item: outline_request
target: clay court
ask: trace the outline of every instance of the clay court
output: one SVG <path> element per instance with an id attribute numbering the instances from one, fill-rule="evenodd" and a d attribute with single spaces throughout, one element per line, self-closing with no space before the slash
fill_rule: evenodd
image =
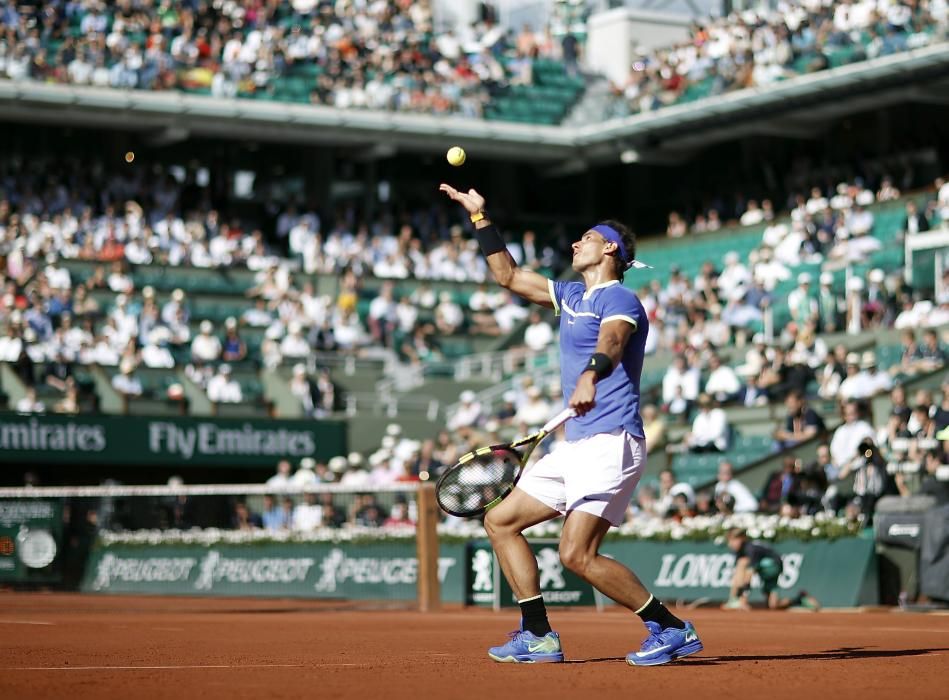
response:
<path id="1" fill-rule="evenodd" d="M 485 647 L 499 642 L 514 622 L 514 613 L 456 609 L 427 615 L 406 611 L 353 609 L 308 601 L 80 596 L 5 593 L 0 614 L 0 698 L 203 698 L 420 698 L 550 698 L 584 696 L 601 700 L 644 696 L 668 698 L 747 697 L 790 698 L 812 697 L 858 698 L 944 698 L 949 677 L 949 616 L 886 612 L 730 613 L 706 609 L 689 611 L 707 647 L 703 654 L 664 667 L 632 668 L 622 658 L 643 638 L 641 625 L 625 611 L 555 610 L 552 618 L 564 641 L 569 664 L 542 666 L 499 665 L 486 658 Z"/>

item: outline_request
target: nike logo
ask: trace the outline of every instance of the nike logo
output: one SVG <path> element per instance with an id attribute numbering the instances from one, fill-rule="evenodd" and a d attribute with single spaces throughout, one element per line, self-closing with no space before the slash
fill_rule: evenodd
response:
<path id="1" fill-rule="evenodd" d="M 554 640 L 548 639 L 543 639 L 535 643 L 528 643 L 528 649 L 530 653 L 536 653 L 540 652 L 547 653 L 552 653 L 560 651 L 559 646 Z"/>
<path id="2" fill-rule="evenodd" d="M 663 646 L 655 648 L 645 652 L 637 652 L 636 655 L 640 657 L 648 656 L 656 654 L 665 650 L 671 648 L 671 645 L 663 645 Z"/>

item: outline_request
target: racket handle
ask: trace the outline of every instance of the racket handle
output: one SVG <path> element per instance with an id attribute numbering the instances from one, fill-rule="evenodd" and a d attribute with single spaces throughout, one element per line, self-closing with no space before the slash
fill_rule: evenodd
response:
<path id="1" fill-rule="evenodd" d="M 568 420 L 576 416 L 576 411 L 572 408 L 566 408 L 548 421 L 541 429 L 542 433 L 546 434 L 558 428 Z"/>

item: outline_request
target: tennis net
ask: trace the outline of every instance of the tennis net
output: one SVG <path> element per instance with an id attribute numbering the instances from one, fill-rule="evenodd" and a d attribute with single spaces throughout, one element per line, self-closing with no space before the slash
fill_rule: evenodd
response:
<path id="1" fill-rule="evenodd" d="M 439 574 L 443 580 L 450 565 L 438 560 L 437 516 L 431 484 L 407 483 L 359 489 L 333 483 L 277 490 L 260 484 L 149 486 L 118 485 L 0 489 L 0 582 L 20 586 L 47 585 L 98 593 L 138 593 L 192 595 L 237 595 L 415 602 L 424 610 L 439 604 Z"/>

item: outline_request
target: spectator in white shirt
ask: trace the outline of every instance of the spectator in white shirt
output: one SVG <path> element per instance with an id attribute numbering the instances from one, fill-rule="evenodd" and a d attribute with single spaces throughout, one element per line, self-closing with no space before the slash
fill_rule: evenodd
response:
<path id="1" fill-rule="evenodd" d="M 721 358 L 716 354 L 712 354 L 709 359 L 709 376 L 705 385 L 705 393 L 713 397 L 720 405 L 735 399 L 741 390 L 741 383 L 735 371 L 730 367 L 722 363 Z"/>
<path id="2" fill-rule="evenodd" d="M 710 396 L 703 393 L 698 398 L 699 413 L 694 418 L 691 430 L 683 440 L 691 452 L 723 452 L 728 448 L 729 434 L 729 427 L 726 414 L 721 408 L 713 407 L 713 402 Z"/>
<path id="3" fill-rule="evenodd" d="M 834 466 L 840 469 L 856 456 L 858 446 L 865 438 L 874 439 L 875 435 L 873 428 L 869 423 L 861 418 L 858 404 L 854 401 L 848 401 L 844 406 L 844 423 L 837 428 L 830 443 L 830 454 Z"/>
<path id="4" fill-rule="evenodd" d="M 207 394 L 210 401 L 214 403 L 239 403 L 243 400 L 241 387 L 239 383 L 231 377 L 231 367 L 226 363 L 222 363 L 219 367 L 217 373 L 208 380 L 207 390 Z"/>
<path id="5" fill-rule="evenodd" d="M 788 294 L 787 302 L 791 318 L 799 324 L 805 324 L 817 319 L 818 315 L 818 306 L 817 301 L 811 293 L 811 275 L 805 271 L 797 275 L 798 286 Z"/>
<path id="6" fill-rule="evenodd" d="M 693 401 L 698 397 L 700 376 L 697 368 L 690 368 L 684 355 L 678 355 L 675 359 L 673 364 L 666 372 L 663 379 L 662 390 L 663 404 L 669 404 L 676 396 L 676 388 L 681 388 L 681 398 L 687 401 Z"/>
<path id="7" fill-rule="evenodd" d="M 544 399 L 540 387 L 533 385 L 526 390 L 527 399 L 518 409 L 514 417 L 515 423 L 519 425 L 526 425 L 530 431 L 531 429 L 542 426 L 551 416 L 551 404 Z"/>
<path id="8" fill-rule="evenodd" d="M 262 328 L 270 326 L 273 322 L 274 318 L 271 312 L 267 310 L 266 306 L 267 302 L 264 298 L 258 297 L 255 301 L 254 307 L 247 309 L 242 315 L 242 319 L 245 324 L 251 327 L 258 327 Z"/>
<path id="9" fill-rule="evenodd" d="M 215 361 L 219 359 L 222 349 L 220 341 L 216 336 L 212 335 L 213 331 L 213 326 L 212 322 L 208 320 L 203 320 L 199 326 L 200 331 L 198 335 L 193 338 L 191 345 L 191 358 L 193 362 L 200 363 L 206 363 Z"/>
<path id="10" fill-rule="evenodd" d="M 0 339 L 0 361 L 13 363 L 18 360 L 23 350 L 23 341 L 17 328 L 16 324 L 9 323 L 7 327 L 7 334 Z"/>
<path id="11" fill-rule="evenodd" d="M 152 330 L 148 337 L 147 342 L 143 347 L 141 353 L 142 362 L 146 367 L 153 368 L 173 368 L 175 363 L 173 357 L 167 347 L 167 343 L 171 340 L 171 334 L 169 330 L 161 325 Z"/>
<path id="12" fill-rule="evenodd" d="M 396 304 L 393 298 L 393 284 L 387 281 L 382 284 L 378 295 L 371 301 L 368 312 L 367 321 L 370 332 L 375 343 L 389 348 L 392 344 L 392 335 L 395 328 L 397 319 L 396 312 Z"/>
<path id="13" fill-rule="evenodd" d="M 303 497 L 303 502 L 297 505 L 294 509 L 292 519 L 292 529 L 301 532 L 307 532 L 315 530 L 322 525 L 323 508 L 317 501 L 317 494 L 314 492 L 306 492 Z"/>
<path id="14" fill-rule="evenodd" d="M 161 312 L 161 319 L 166 325 L 171 326 L 180 320 L 186 323 L 190 320 L 190 314 L 185 304 L 185 292 L 181 289 L 175 289 L 172 293 L 170 300 L 163 305 Z M 183 310 L 183 316 L 179 316 L 179 310 Z"/>
<path id="15" fill-rule="evenodd" d="M 861 359 L 861 372 L 859 373 L 857 381 L 859 385 L 858 394 L 862 397 L 871 397 L 881 393 L 890 391 L 893 386 L 892 379 L 888 373 L 878 371 L 876 358 L 873 352 L 868 350 L 863 353 Z"/>
<path id="16" fill-rule="evenodd" d="M 474 427 L 478 422 L 481 416 L 482 411 L 481 404 L 475 400 L 476 396 L 473 391 L 467 390 L 462 392 L 459 398 L 461 403 L 453 415 L 448 421 L 447 426 L 450 430 L 456 430 Z"/>
<path id="17" fill-rule="evenodd" d="M 310 347 L 306 339 L 303 337 L 301 324 L 297 321 L 291 321 L 288 325 L 288 333 L 282 340 L 280 344 L 280 352 L 284 359 L 298 360 L 306 358 L 310 353 Z"/>
<path id="18" fill-rule="evenodd" d="M 733 512 L 737 513 L 758 511 L 758 501 L 748 488 L 742 483 L 733 477 L 733 465 L 727 461 L 722 461 L 719 466 L 718 473 L 718 480 L 714 488 L 716 498 L 725 493 L 731 495 L 734 500 Z"/>
<path id="19" fill-rule="evenodd" d="M 279 461 L 276 469 L 276 473 L 267 480 L 266 485 L 275 490 L 283 490 L 287 488 L 291 485 L 291 465 L 289 461 L 284 459 Z"/>
<path id="20" fill-rule="evenodd" d="M 549 323 L 544 320 L 539 312 L 535 310 L 530 313 L 530 324 L 525 328 L 524 339 L 525 345 L 531 350 L 535 352 L 540 352 L 544 350 L 553 342 L 554 336 L 553 330 Z"/>
<path id="21" fill-rule="evenodd" d="M 298 469 L 289 480 L 291 486 L 297 488 L 305 488 L 319 483 L 320 479 L 315 472 L 316 462 L 313 458 L 307 457 L 301 460 Z"/>
<path id="22" fill-rule="evenodd" d="M 747 268 L 741 263 L 739 254 L 734 251 L 729 251 L 724 257 L 724 268 L 719 275 L 717 280 L 719 289 L 721 293 L 721 298 L 726 299 L 730 298 L 733 291 L 739 288 L 745 288 L 751 282 L 751 276 Z"/>
<path id="23" fill-rule="evenodd" d="M 851 401 L 866 398 L 870 395 L 867 392 L 868 388 L 863 380 L 863 377 L 860 371 L 860 356 L 856 353 L 848 353 L 846 357 L 846 377 L 842 380 L 838 389 L 838 396 L 845 401 Z"/>
<path id="24" fill-rule="evenodd" d="M 114 376 L 111 383 L 114 389 L 124 398 L 141 396 L 143 392 L 142 384 L 139 379 L 133 375 L 135 367 L 133 360 L 123 360 L 120 365 L 120 373 Z"/>

